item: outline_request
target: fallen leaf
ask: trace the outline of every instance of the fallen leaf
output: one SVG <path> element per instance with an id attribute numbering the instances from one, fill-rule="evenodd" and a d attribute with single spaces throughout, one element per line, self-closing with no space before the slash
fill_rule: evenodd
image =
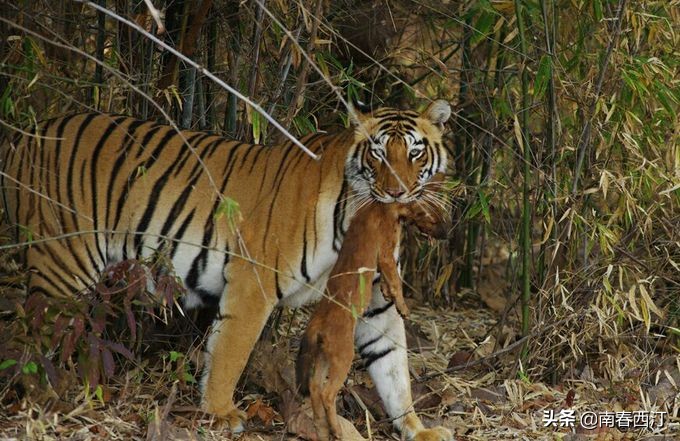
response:
<path id="1" fill-rule="evenodd" d="M 259 418 L 265 426 L 272 426 L 274 421 L 277 416 L 277 412 L 270 406 L 263 402 L 261 398 L 259 398 L 249 406 L 246 412 L 249 420 L 255 417 Z"/>
<path id="2" fill-rule="evenodd" d="M 463 350 L 454 353 L 451 357 L 448 364 L 447 368 L 450 368 L 458 366 L 464 365 L 472 359 L 472 353 Z"/>

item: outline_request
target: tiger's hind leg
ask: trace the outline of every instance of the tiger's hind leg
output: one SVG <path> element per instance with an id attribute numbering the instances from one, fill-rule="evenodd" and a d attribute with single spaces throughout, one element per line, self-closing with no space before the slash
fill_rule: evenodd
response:
<path id="1" fill-rule="evenodd" d="M 256 274 L 254 265 L 239 260 L 228 265 L 225 271 L 228 283 L 220 302 L 218 315 L 215 320 L 208 340 L 206 352 L 206 364 L 202 380 L 202 404 L 204 409 L 228 424 L 231 431 L 235 433 L 244 431 L 245 414 L 234 406 L 233 395 L 238 381 L 265 324 L 276 303 L 275 289 L 273 278 L 260 268 Z"/>
<path id="2" fill-rule="evenodd" d="M 448 441 L 453 439 L 451 432 L 443 427 L 425 428 L 413 409 L 404 324 L 403 320 L 392 303 L 385 300 L 377 284 L 375 283 L 371 304 L 362 318 L 357 321 L 355 341 L 364 364 L 374 382 L 389 417 L 393 418 L 393 424 L 407 440 L 424 441 Z"/>

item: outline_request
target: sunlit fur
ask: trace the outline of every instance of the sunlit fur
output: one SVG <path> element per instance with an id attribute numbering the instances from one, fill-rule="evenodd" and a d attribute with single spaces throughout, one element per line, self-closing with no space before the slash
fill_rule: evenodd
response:
<path id="1" fill-rule="evenodd" d="M 316 161 L 290 142 L 272 147 L 236 142 L 205 132 L 177 131 L 170 126 L 123 116 L 95 114 L 82 114 L 49 120 L 27 134 L 19 134 L 3 141 L 0 149 L 2 194 L 8 223 L 14 226 L 17 242 L 32 242 L 24 251 L 29 274 L 28 292 L 64 298 L 92 287 L 105 267 L 123 259 L 148 258 L 161 251 L 170 257 L 177 274 L 188 288 L 184 306 L 215 305 L 219 312 L 206 346 L 206 365 L 202 379 L 203 407 L 238 428 L 242 414 L 233 406 L 233 391 L 254 345 L 272 310 L 281 303 L 300 304 L 315 297 L 309 286 L 322 286 L 336 259 L 352 213 L 369 200 L 393 201 L 386 191 L 398 192 L 395 182 L 402 181 L 409 192 L 396 198 L 401 202 L 420 196 L 424 203 L 435 205 L 443 203 L 426 191 L 429 175 L 445 167 L 448 156 L 441 143 L 440 127 L 451 111 L 444 101 L 436 101 L 421 114 L 382 108 L 370 115 L 355 115 L 353 128 L 333 134 L 311 134 L 301 140 L 321 158 Z M 368 137 L 385 135 L 385 154 L 398 178 L 389 169 L 386 163 L 370 155 Z M 408 151 L 414 132 L 425 140 L 426 153 L 409 161 Z M 224 206 L 238 207 L 230 216 Z"/>

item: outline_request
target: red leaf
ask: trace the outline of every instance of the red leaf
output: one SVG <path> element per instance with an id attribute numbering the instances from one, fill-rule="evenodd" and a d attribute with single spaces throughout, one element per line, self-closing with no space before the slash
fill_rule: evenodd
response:
<path id="1" fill-rule="evenodd" d="M 61 363 L 65 363 L 69 357 L 73 354 L 75 347 L 75 342 L 77 338 L 76 333 L 72 333 L 66 335 L 62 343 L 62 347 L 60 359 Z"/>
<path id="2" fill-rule="evenodd" d="M 75 317 L 73 320 L 73 325 L 75 338 L 76 340 L 80 338 L 84 331 L 85 323 L 83 317 Z"/>
<path id="3" fill-rule="evenodd" d="M 64 336 L 65 330 L 68 323 L 70 319 L 62 315 L 58 315 L 55 321 L 54 327 L 50 344 L 51 348 L 55 348 L 59 342 Z"/>
<path id="4" fill-rule="evenodd" d="M 136 322 L 133 311 L 132 312 L 130 300 L 126 298 L 124 301 L 124 308 L 128 325 L 129 329 L 130 328 L 132 340 L 136 340 Z"/>
<path id="5" fill-rule="evenodd" d="M 117 353 L 123 356 L 129 360 L 133 360 L 134 356 L 132 352 L 122 344 L 117 342 L 105 342 L 106 346 L 112 351 Z"/>
<path id="6" fill-rule="evenodd" d="M 102 350 L 102 359 L 105 376 L 109 377 L 113 376 L 115 372 L 115 365 L 112 353 L 108 348 L 104 347 Z"/>
<path id="7" fill-rule="evenodd" d="M 52 386 L 58 385 L 59 376 L 52 362 L 48 358 L 41 354 L 39 356 L 41 364 L 43 367 Z"/>

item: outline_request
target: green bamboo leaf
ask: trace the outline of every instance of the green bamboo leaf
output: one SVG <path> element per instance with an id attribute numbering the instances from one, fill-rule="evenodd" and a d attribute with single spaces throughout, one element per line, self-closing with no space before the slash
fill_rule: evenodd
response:
<path id="1" fill-rule="evenodd" d="M 594 14 L 596 21 L 600 22 L 603 18 L 603 9 L 602 5 L 601 0 L 593 0 L 593 6 Z"/>
<path id="2" fill-rule="evenodd" d="M 324 52 L 319 52 L 320 53 L 317 53 L 315 59 L 316 57 L 317 64 L 319 68 L 322 72 L 325 77 L 330 77 L 331 75 L 329 70 L 328 65 L 326 62 L 326 53 Z"/>
<path id="3" fill-rule="evenodd" d="M 482 190 L 478 190 L 478 191 L 480 207 L 480 210 L 487 224 L 491 224 L 489 208 L 488 199 Z"/>
<path id="4" fill-rule="evenodd" d="M 226 196 L 220 203 L 215 213 L 214 218 L 216 220 L 226 215 L 230 228 L 235 229 L 237 221 L 240 217 L 240 207 L 237 201 Z"/>
<path id="5" fill-rule="evenodd" d="M 254 111 L 251 113 L 252 131 L 254 143 L 259 144 L 261 135 L 261 116 L 259 112 Z"/>
<path id="6" fill-rule="evenodd" d="M 103 390 L 102 386 L 98 384 L 95 390 L 95 395 L 98 400 L 102 403 L 104 403 Z"/>
<path id="7" fill-rule="evenodd" d="M 548 84 L 552 74 L 552 58 L 548 55 L 544 55 L 541 59 L 539 65 L 534 84 L 534 96 L 537 98 L 541 98 L 545 93 Z"/>
<path id="8" fill-rule="evenodd" d="M 36 363 L 32 361 L 31 361 L 27 363 L 22 367 L 22 372 L 27 375 L 30 374 L 37 374 L 38 370 L 38 367 Z"/>
<path id="9" fill-rule="evenodd" d="M 2 361 L 0 364 L 0 371 L 8 368 L 17 364 L 17 361 L 13 359 L 9 359 Z"/>
<path id="10" fill-rule="evenodd" d="M 676 113 L 674 104 L 677 104 L 677 100 L 670 89 L 659 81 L 655 80 L 654 84 L 656 87 L 656 96 L 659 101 L 667 112 L 674 118 L 676 117 Z"/>
<path id="11" fill-rule="evenodd" d="M 486 11 L 482 11 L 474 26 L 473 34 L 470 40 L 471 46 L 474 46 L 485 38 L 486 38 L 489 33 L 493 27 L 496 21 L 496 14 Z"/>

